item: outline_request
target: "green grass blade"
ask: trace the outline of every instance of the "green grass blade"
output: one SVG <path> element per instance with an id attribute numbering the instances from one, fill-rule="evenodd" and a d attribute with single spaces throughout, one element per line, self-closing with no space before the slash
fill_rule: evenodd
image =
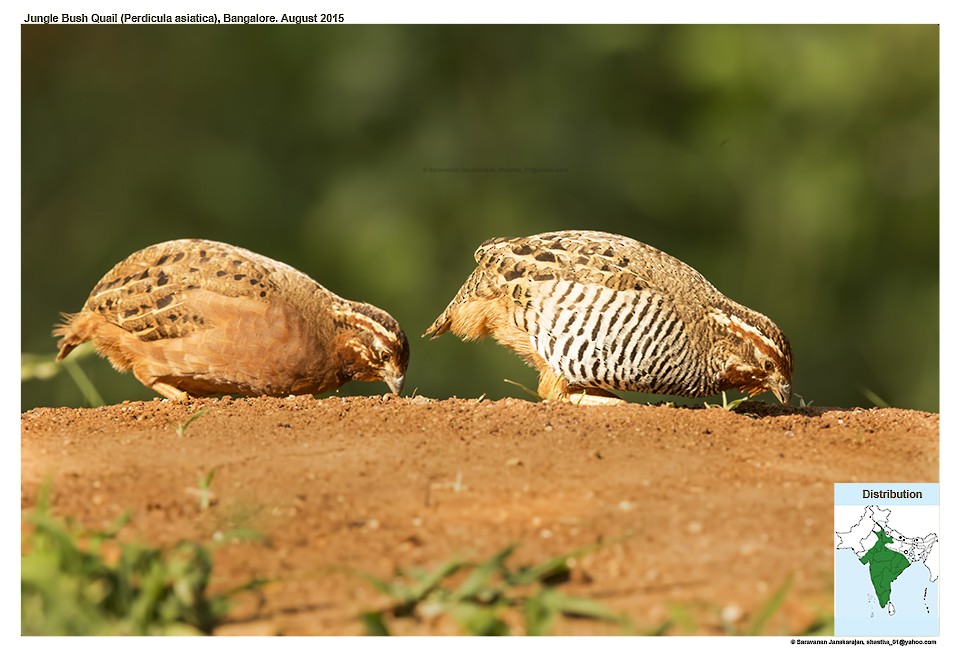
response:
<path id="1" fill-rule="evenodd" d="M 509 635 L 509 629 L 505 622 L 497 616 L 495 607 L 479 605 L 467 602 L 457 602 L 447 610 L 464 632 L 476 636 L 502 636 Z"/>
<path id="2" fill-rule="evenodd" d="M 362 573 L 359 575 L 372 586 L 377 591 L 393 599 L 403 602 L 414 601 L 413 593 L 404 584 L 397 582 L 389 582 L 378 578 L 370 574 Z"/>
<path id="3" fill-rule="evenodd" d="M 566 579 L 570 572 L 568 565 L 568 554 L 551 558 L 540 564 L 530 567 L 526 567 L 506 577 L 510 584 L 518 586 L 532 584 L 538 582 L 556 581 Z"/>
<path id="4" fill-rule="evenodd" d="M 641 633 L 643 636 L 664 636 L 673 627 L 674 623 L 668 620 Z M 632 625 L 628 620 L 623 624 L 626 630 L 626 634 L 634 634 L 631 629 Z"/>
<path id="5" fill-rule="evenodd" d="M 89 406 L 94 407 L 100 407 L 106 404 L 96 388 L 79 365 L 75 360 L 66 360 L 61 363 L 68 374 L 77 386 Z"/>
<path id="6" fill-rule="evenodd" d="M 495 576 L 506 573 L 505 561 L 516 549 L 516 544 L 511 544 L 498 552 L 491 558 L 475 567 L 458 589 L 450 597 L 455 601 L 465 600 L 475 598 L 482 592 L 491 588 L 490 580 Z"/>
<path id="7" fill-rule="evenodd" d="M 61 370 L 60 366 L 55 360 L 55 355 L 41 355 L 25 353 L 21 353 L 21 381 L 34 380 L 32 379 L 44 380 L 48 380 L 56 376 Z"/>
<path id="8" fill-rule="evenodd" d="M 553 557 L 537 565 L 530 567 L 526 567 L 514 573 L 504 576 L 508 583 L 514 585 L 525 585 L 537 582 L 553 581 L 566 578 L 569 574 L 569 560 L 593 553 L 610 543 L 618 542 L 624 538 L 616 540 L 606 541 L 589 545 L 564 554 Z"/>
<path id="9" fill-rule="evenodd" d="M 544 597 L 544 592 L 542 589 L 539 593 L 528 599 L 524 605 L 524 618 L 526 634 L 529 636 L 542 636 L 548 634 L 556 618 L 557 610 L 551 607 Z"/>
<path id="10" fill-rule="evenodd" d="M 504 382 L 515 386 L 519 388 L 533 398 L 533 400 L 538 402 L 543 400 L 538 393 L 527 387 L 517 382 L 508 379 L 504 379 Z"/>
<path id="11" fill-rule="evenodd" d="M 27 635 L 210 634 L 230 605 L 229 597 L 237 592 L 207 594 L 212 568 L 211 551 L 204 545 L 185 540 L 170 548 L 118 542 L 119 528 L 130 520 L 127 512 L 105 530 L 83 530 L 68 522 L 48 514 L 47 496 L 42 489 L 37 508 L 24 516 L 31 527 L 24 535 L 21 562 L 21 633 Z M 119 556 L 115 561 L 105 559 L 102 550 L 106 542 L 119 546 Z M 254 590 L 259 585 L 250 583 L 239 590 Z"/>
<path id="12" fill-rule="evenodd" d="M 834 636 L 834 620 L 833 615 L 824 615 L 819 616 L 804 629 L 797 634 L 800 636 Z"/>
<path id="13" fill-rule="evenodd" d="M 186 421 L 181 424 L 178 424 L 175 429 L 178 436 L 183 437 L 190 425 L 198 419 L 210 411 L 207 409 L 201 409 L 189 417 Z"/>
<path id="14" fill-rule="evenodd" d="M 761 634 L 762 631 L 770 617 L 781 607 L 783 602 L 793 583 L 793 577 L 791 574 L 784 582 L 774 595 L 767 601 L 758 613 L 754 620 L 747 630 L 747 634 L 753 636 Z"/>
<path id="15" fill-rule="evenodd" d="M 218 534 L 213 542 L 213 547 L 219 547 L 234 540 L 262 542 L 266 538 L 264 534 L 258 530 L 248 527 L 237 527 Z"/>
<path id="16" fill-rule="evenodd" d="M 115 538 L 122 528 L 126 526 L 131 521 L 131 514 L 129 508 L 119 515 L 116 520 L 112 523 L 105 530 L 96 533 L 97 535 L 107 539 L 111 539 Z"/>
<path id="17" fill-rule="evenodd" d="M 697 627 L 696 621 L 694 616 L 687 607 L 675 603 L 668 606 L 668 621 L 671 621 L 673 625 L 677 626 L 682 630 L 684 635 L 692 635 L 696 633 Z"/>
<path id="18" fill-rule="evenodd" d="M 383 618 L 383 613 L 374 611 L 365 611 L 361 613 L 360 618 L 364 628 L 364 634 L 368 636 L 390 636 L 391 634 Z"/>
<path id="19" fill-rule="evenodd" d="M 873 391 L 865 387 L 861 388 L 864 395 L 872 404 L 879 408 L 888 408 L 892 406 L 888 403 Z"/>
<path id="20" fill-rule="evenodd" d="M 412 600 L 419 602 L 425 598 L 431 592 L 446 578 L 458 571 L 464 566 L 464 561 L 457 559 L 453 559 L 446 562 L 433 572 L 428 574 L 412 587 Z"/>
<path id="21" fill-rule="evenodd" d="M 613 622 L 622 622 L 623 618 L 599 602 L 586 598 L 566 595 L 554 589 L 544 589 L 542 598 L 548 607 L 567 616 L 572 616 L 589 619 Z"/>

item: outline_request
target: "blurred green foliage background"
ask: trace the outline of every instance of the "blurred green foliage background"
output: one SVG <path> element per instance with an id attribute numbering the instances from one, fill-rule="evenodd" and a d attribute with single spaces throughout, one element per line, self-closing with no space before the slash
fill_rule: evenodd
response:
<path id="1" fill-rule="evenodd" d="M 396 317 L 412 340 L 407 390 L 432 397 L 525 396 L 505 378 L 536 387 L 536 373 L 491 340 L 469 345 L 447 335 L 433 342 L 419 338 L 474 268 L 473 251 L 485 238 L 580 228 L 619 232 L 663 249 L 698 269 L 725 294 L 773 318 L 793 342 L 796 392 L 819 405 L 868 406 L 878 397 L 897 407 L 938 410 L 939 30 L 937 26 L 355 26 L 327 27 L 22 27 L 22 352 L 53 355 L 52 327 L 61 312 L 76 312 L 106 270 L 140 247 L 172 238 L 203 237 L 237 244 L 296 266 L 339 294 L 383 307 Z M 22 381 L 22 408 L 84 404 L 76 384 L 62 372 L 50 379 Z M 108 402 L 155 397 L 131 376 L 115 374 L 105 360 L 90 358 L 82 366 Z M 535 168 L 561 170 L 541 173 L 430 171 L 442 168 Z M 348 384 L 340 394 L 386 393 L 383 384 Z"/>

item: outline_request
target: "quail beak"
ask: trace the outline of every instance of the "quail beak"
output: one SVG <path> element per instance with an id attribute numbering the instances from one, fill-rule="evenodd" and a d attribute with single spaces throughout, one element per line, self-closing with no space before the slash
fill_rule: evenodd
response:
<path id="1" fill-rule="evenodd" d="M 398 374 L 391 372 L 385 372 L 383 375 L 383 379 L 393 393 L 399 395 L 403 388 L 405 378 L 404 374 Z"/>
<path id="2" fill-rule="evenodd" d="M 771 381 L 769 384 L 770 390 L 776 397 L 782 405 L 789 406 L 792 390 L 791 382 L 786 381 Z"/>

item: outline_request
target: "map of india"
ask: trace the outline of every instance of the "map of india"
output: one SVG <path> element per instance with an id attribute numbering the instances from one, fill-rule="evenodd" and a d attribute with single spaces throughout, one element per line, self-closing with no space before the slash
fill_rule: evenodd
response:
<path id="1" fill-rule="evenodd" d="M 892 617 L 897 611 L 891 599 L 892 584 L 913 564 L 918 563 L 926 567 L 931 582 L 937 581 L 939 568 L 930 559 L 938 539 L 936 534 L 932 532 L 922 537 L 910 537 L 898 531 L 890 524 L 891 509 L 873 505 L 865 507 L 858 523 L 845 531 L 837 531 L 837 550 L 851 549 L 862 565 L 868 567 L 870 579 L 879 605 Z"/>
<path id="2" fill-rule="evenodd" d="M 886 607 L 890 599 L 891 584 L 910 564 L 909 560 L 902 554 L 888 548 L 887 544 L 893 543 L 893 539 L 885 534 L 884 530 L 880 529 L 873 532 L 878 538 L 877 542 L 860 559 L 861 563 L 869 566 L 870 576 L 880 603 L 881 607 Z"/>

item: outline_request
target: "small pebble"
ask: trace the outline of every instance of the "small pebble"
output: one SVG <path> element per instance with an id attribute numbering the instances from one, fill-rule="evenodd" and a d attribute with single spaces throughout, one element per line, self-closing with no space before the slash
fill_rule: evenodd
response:
<path id="1" fill-rule="evenodd" d="M 735 604 L 731 604 L 724 607 L 721 612 L 721 619 L 727 623 L 733 623 L 739 620 L 742 616 L 743 612 L 741 608 Z"/>

